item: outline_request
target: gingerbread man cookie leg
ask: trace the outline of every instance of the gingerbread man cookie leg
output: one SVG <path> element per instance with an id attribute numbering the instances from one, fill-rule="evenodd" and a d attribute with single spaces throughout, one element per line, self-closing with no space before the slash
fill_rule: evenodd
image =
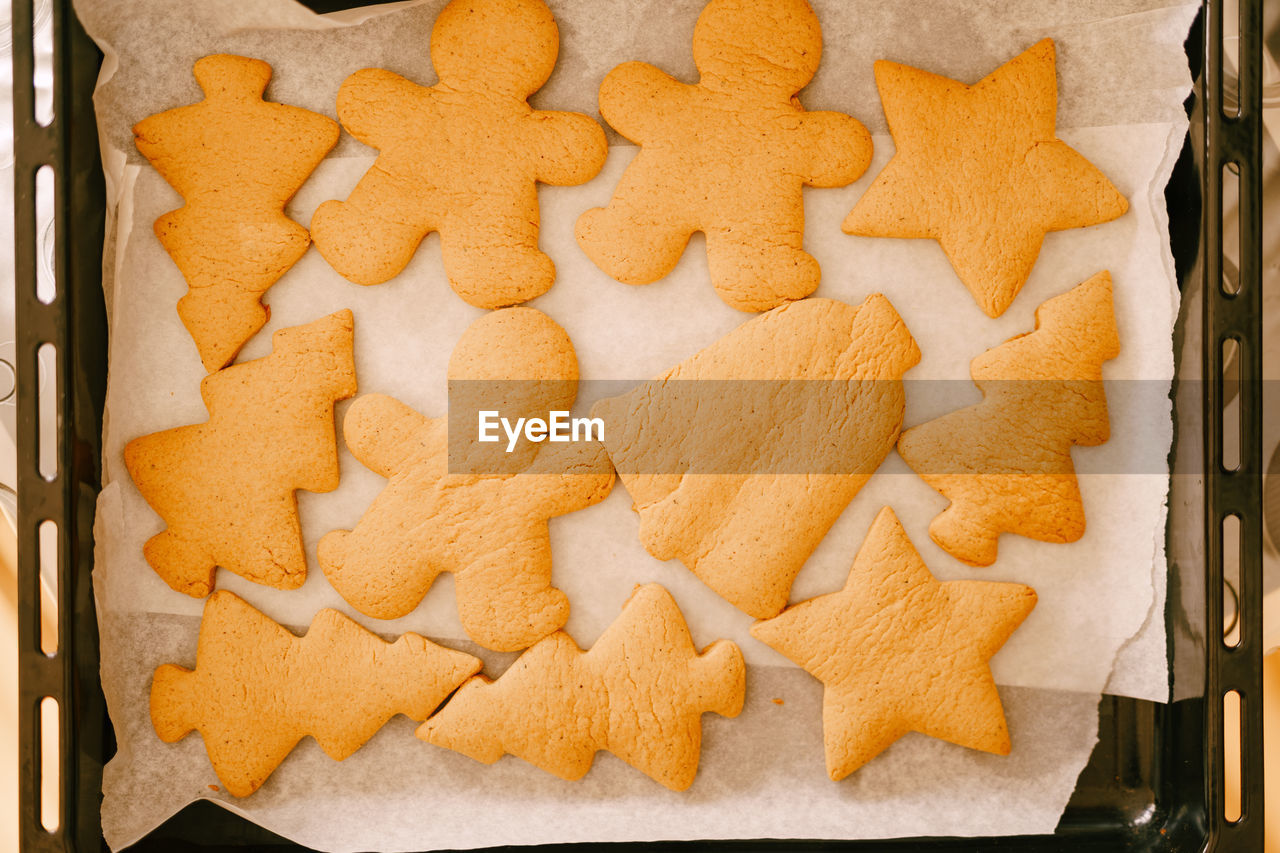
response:
<path id="1" fill-rule="evenodd" d="M 206 371 L 212 372 L 231 362 L 243 344 L 265 324 L 268 312 L 261 303 L 262 294 L 302 256 L 311 242 L 306 229 L 284 216 L 284 206 L 338 140 L 339 128 L 330 118 L 300 108 L 262 100 L 271 72 L 270 66 L 256 59 L 216 54 L 196 61 L 193 72 L 206 97 L 199 103 L 152 115 L 134 127 L 137 148 L 183 197 L 185 205 L 156 219 L 155 233 L 183 275 L 190 289 L 178 302 L 178 313 L 195 342 Z"/>
<path id="2" fill-rule="evenodd" d="M 538 201 L 534 185 L 530 185 L 509 190 L 509 199 L 474 208 L 460 206 L 446 215 L 440 228 L 442 259 L 452 287 L 458 295 L 470 304 L 486 308 L 502 308 L 532 299 L 549 289 L 555 278 L 555 267 L 550 257 L 539 249 Z"/>
<path id="3" fill-rule="evenodd" d="M 821 274 L 817 260 L 803 250 L 803 230 L 790 230 L 780 216 L 773 221 L 750 223 L 740 221 L 709 227 L 705 230 L 709 272 L 717 293 L 727 303 L 743 311 L 766 311 L 781 303 L 803 298 L 816 289 Z M 768 209 L 760 210 L 761 218 L 768 217 Z"/>
<path id="4" fill-rule="evenodd" d="M 626 171 L 608 207 L 590 209 L 581 215 L 576 225 L 575 236 L 584 253 L 602 270 L 617 281 L 632 285 L 650 284 L 662 278 L 676 266 L 697 226 L 671 202 L 670 188 L 648 186 L 643 180 L 643 169 L 637 167 Z M 641 150 L 636 159 L 646 157 Z M 618 239 L 621 234 L 627 235 L 623 242 Z"/>
<path id="5" fill-rule="evenodd" d="M 483 552 L 476 558 L 465 560 L 456 575 L 455 588 L 459 618 L 469 637 L 487 648 L 502 651 L 513 651 L 525 648 L 564 625 L 568 619 L 570 607 L 568 597 L 551 583 L 552 556 L 549 537 L 544 525 L 541 530 L 525 530 L 493 550 Z M 459 544 L 481 548 L 482 542 Z"/>

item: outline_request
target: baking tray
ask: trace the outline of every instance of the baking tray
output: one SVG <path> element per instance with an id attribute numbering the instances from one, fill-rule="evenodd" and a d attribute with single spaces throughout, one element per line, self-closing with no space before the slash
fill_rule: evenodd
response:
<path id="1" fill-rule="evenodd" d="M 709 841 L 680 843 L 706 850 L 785 849 L 896 850 L 913 849 L 1261 851 L 1263 830 L 1262 748 L 1261 151 L 1262 0 L 1239 0 L 1239 97 L 1224 98 L 1223 4 L 1206 0 L 1185 46 L 1196 82 L 1189 102 L 1190 134 L 1167 190 L 1171 241 L 1183 300 L 1174 343 L 1180 369 L 1174 390 L 1175 429 L 1168 539 L 1171 567 L 1167 614 L 1171 670 L 1181 698 L 1170 705 L 1103 695 L 1098 743 L 1054 835 L 977 838 L 917 838 L 882 841 Z M 20 836 L 23 851 L 105 851 L 100 824 L 102 767 L 116 749 L 100 686 L 97 630 L 91 586 L 94 508 L 100 485 L 101 432 L 107 369 L 107 333 L 102 281 L 105 193 L 92 95 L 102 55 L 80 26 L 67 0 L 53 2 L 53 121 L 44 127 L 35 120 L 33 0 L 15 0 L 12 11 L 15 149 L 15 230 L 18 408 Z M 205 801 L 187 807 L 133 847 L 138 851 L 304 849 Z M 54 171 L 56 292 L 48 303 L 37 297 L 36 172 L 45 165 Z M 58 703 L 58 829 L 42 827 L 40 703 L 49 696 Z M 41 652 L 40 524 L 57 524 L 57 651 Z M 1231 690 L 1241 698 L 1241 807 L 1238 821 L 1226 820 L 1223 697 Z M 1238 291 L 1223 287 L 1222 184 L 1227 164 L 1239 179 L 1240 252 Z M 1223 518 L 1239 518 L 1238 646 L 1222 642 L 1224 583 Z M 47 479 L 40 470 L 38 409 L 42 394 L 57 412 L 56 471 Z M 1233 471 L 1223 467 L 1224 406 L 1239 388 L 1240 465 Z M 1223 382 L 1223 341 L 1236 340 L 1239 385 Z M 46 343 L 56 349 L 56 365 L 41 388 L 37 352 Z M 306 4 L 323 13 L 352 3 L 314 0 Z M 584 850 L 597 845 L 554 845 L 540 849 Z M 1237 115 L 1224 114 L 1224 99 L 1240 104 Z M 614 849 L 654 848 L 653 844 L 615 844 Z"/>

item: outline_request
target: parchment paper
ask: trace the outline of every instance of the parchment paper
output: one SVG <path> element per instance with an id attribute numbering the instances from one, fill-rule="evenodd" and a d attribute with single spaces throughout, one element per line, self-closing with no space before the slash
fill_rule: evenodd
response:
<path id="1" fill-rule="evenodd" d="M 77 12 L 108 55 L 96 98 L 113 209 L 107 250 L 111 356 L 95 586 L 101 619 L 103 683 L 121 750 L 104 775 L 103 829 L 113 849 L 130 843 L 193 798 L 211 797 L 298 841 L 327 849 L 413 849 L 547 841 L 716 837 L 849 837 L 1047 832 L 1053 829 L 1096 738 L 1096 702 L 1101 689 L 1163 701 L 1168 696 L 1163 613 L 1166 473 L 1161 466 L 1172 435 L 1165 387 L 1173 373 L 1171 331 L 1177 306 L 1162 190 L 1187 129 L 1181 102 L 1190 85 L 1182 43 L 1196 6 L 1139 0 L 1052 4 L 816 2 L 826 42 L 822 69 L 802 97 L 806 106 L 853 113 L 875 133 L 875 160 L 863 178 L 847 189 L 806 191 L 806 243 L 825 273 L 817 295 L 858 303 L 873 291 L 887 294 L 919 342 L 924 358 L 908 380 L 945 379 L 963 395 L 972 356 L 1032 327 L 1035 306 L 1105 268 L 1113 272 L 1122 354 L 1103 369 L 1111 390 L 1112 439 L 1103 447 L 1075 449 L 1089 530 L 1077 544 L 1049 545 L 1006 535 L 995 567 L 971 570 L 931 543 L 927 523 L 946 503 L 892 455 L 837 523 L 796 581 L 794 602 L 837 588 L 877 509 L 890 504 L 938 577 L 1016 580 L 1036 587 L 1040 605 L 992 663 L 1008 712 L 1015 752 L 1002 760 L 922 737 L 907 737 L 843 784 L 830 783 L 822 769 L 820 685 L 748 635 L 749 618 L 713 594 L 678 563 L 660 563 L 643 552 L 625 489 L 589 509 L 552 521 L 555 582 L 574 603 L 568 629 L 585 648 L 611 623 L 635 583 L 661 581 L 678 599 L 699 645 L 724 636 L 739 642 L 749 662 L 748 710 L 736 721 L 707 717 L 702 769 L 691 793 L 674 795 L 605 754 L 583 784 L 567 784 L 509 757 L 490 769 L 412 739 L 409 722 L 398 718 L 352 758 L 338 765 L 307 739 L 257 794 L 240 802 L 209 788 L 217 782 L 196 736 L 175 745 L 160 744 L 147 719 L 148 674 L 161 661 L 192 665 L 201 602 L 171 591 L 144 563 L 140 545 L 163 526 L 127 478 L 120 449 L 135 436 L 207 418 L 199 397 L 200 361 L 173 308 L 186 285 L 150 230 L 153 220 L 181 200 L 133 149 L 129 127 L 146 115 L 200 98 L 189 67 L 201 55 L 227 51 L 264 58 L 276 69 L 268 97 L 330 114 L 341 79 L 358 68 L 378 65 L 430 84 L 427 38 L 440 0 L 340 24 L 282 0 L 192 5 L 164 0 L 76 0 Z M 992 321 L 978 310 L 934 242 L 853 238 L 839 232 L 840 221 L 893 153 L 870 70 L 877 57 L 909 62 L 971 83 L 1046 34 L 1055 38 L 1059 57 L 1059 135 L 1102 169 L 1130 199 L 1131 211 L 1113 224 L 1049 235 L 1029 282 L 1005 316 Z M 603 174 L 582 188 L 542 188 L 542 246 L 558 264 L 558 284 L 533 303 L 570 332 L 586 379 L 649 379 L 748 319 L 719 301 L 709 284 L 701 239 L 696 236 L 677 269 L 658 284 L 634 289 L 611 281 L 578 250 L 571 232 L 581 210 L 605 203 L 634 150 L 615 136 Z M 462 330 L 480 314 L 449 291 L 433 235 L 398 279 L 369 289 L 350 285 L 311 251 L 267 293 L 272 322 L 241 352 L 241 361 L 268 353 L 270 332 L 349 306 L 356 312 L 356 369 L 362 393 L 387 392 L 429 415 L 444 414 L 445 363 Z M 599 80 L 617 62 L 641 58 L 692 81 L 690 38 L 701 0 L 673 2 L 552 2 L 561 30 L 561 63 L 534 105 L 592 113 Z M 337 607 L 386 637 L 410 629 L 477 654 L 457 624 L 450 577 L 442 576 L 418 610 L 394 622 L 368 619 L 347 608 L 314 565 L 315 542 L 328 530 L 353 525 L 384 483 L 341 449 L 341 488 L 327 495 L 298 494 L 312 574 L 301 591 L 276 592 L 220 571 L 218 581 L 279 621 L 302 629 L 321 606 Z M 303 224 L 323 199 L 344 198 L 373 160 L 373 152 L 345 136 L 286 211 Z M 907 425 L 980 398 L 969 385 L 967 398 L 908 394 Z M 513 657 L 483 652 L 490 675 L 498 675 Z"/>

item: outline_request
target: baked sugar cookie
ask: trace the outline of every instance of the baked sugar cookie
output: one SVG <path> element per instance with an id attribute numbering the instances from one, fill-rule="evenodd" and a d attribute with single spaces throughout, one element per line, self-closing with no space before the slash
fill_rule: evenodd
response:
<path id="1" fill-rule="evenodd" d="M 491 765 L 508 752 L 558 777 L 575 781 L 589 772 L 596 752 L 605 749 L 672 790 L 683 791 L 693 783 L 701 751 L 701 714 L 711 711 L 730 718 L 740 714 L 745 695 L 745 665 L 738 646 L 722 639 L 698 653 L 676 602 L 662 586 L 651 584 L 637 588 L 618 618 L 586 653 L 568 635 L 559 630 L 525 652 L 496 682 L 479 675 L 464 684 L 442 710 L 417 729 L 419 738 Z"/>
<path id="2" fill-rule="evenodd" d="M 164 742 L 176 742 L 195 729 L 201 733 L 213 768 L 227 791 L 238 798 L 248 796 L 258 789 L 305 735 L 312 735 L 331 758 L 341 761 L 353 754 L 397 712 L 421 722 L 455 689 L 482 667 L 479 659 L 445 648 L 411 632 L 388 644 L 334 609 L 321 609 L 305 635 L 299 638 L 230 592 L 220 591 L 209 597 L 204 609 L 194 671 L 166 663 L 155 671 L 150 694 L 150 715 L 157 734 Z"/>
<path id="3" fill-rule="evenodd" d="M 401 617 L 415 608 L 441 572 L 453 572 L 460 620 L 469 637 L 488 648 L 507 652 L 524 648 L 565 624 L 569 611 L 568 597 L 551 585 L 552 562 L 548 519 L 603 501 L 613 485 L 613 471 L 599 442 L 526 445 L 510 459 L 451 459 L 448 418 L 428 418 L 387 395 L 365 395 L 349 407 L 343 424 L 344 438 L 357 459 L 389 481 L 352 531 L 331 531 L 319 543 L 318 560 L 328 580 L 344 599 L 363 614 L 385 619 Z M 576 392 L 577 360 L 567 334 L 546 315 L 527 307 L 487 313 L 468 328 L 450 356 L 449 379 L 506 398 L 505 414 L 530 415 L 571 407 Z M 467 406 L 451 394 L 450 408 Z"/>
<path id="4" fill-rule="evenodd" d="M 281 589 L 297 589 L 306 579 L 306 563 L 294 491 L 330 492 L 338 486 L 339 477 L 333 403 L 356 394 L 352 312 L 344 310 L 306 325 L 281 329 L 272 336 L 273 350 L 269 356 L 229 367 L 205 377 L 200 390 L 210 418 L 204 423 L 179 427 L 133 439 L 124 448 L 125 465 L 140 493 L 169 526 L 143 546 L 147 561 L 173 589 L 195 597 L 205 597 L 213 590 L 217 565 L 258 583 Z"/>
<path id="5" fill-rule="evenodd" d="M 972 360 L 971 376 L 984 395 L 982 402 L 904 431 L 897 446 L 901 457 L 922 479 L 952 502 L 930 525 L 931 538 L 949 553 L 970 565 L 983 566 L 995 562 L 999 535 L 1007 531 L 1050 543 L 1076 542 L 1085 531 L 1084 509 L 1070 452 L 1073 445 L 1097 446 L 1109 439 L 1109 419 L 1101 364 L 1118 355 L 1120 346 L 1114 317 L 1110 274 L 1103 271 L 1068 292 L 1045 302 L 1036 311 L 1036 331 L 1009 340 Z"/>
<path id="6" fill-rule="evenodd" d="M 887 299 L 875 294 L 858 307 L 827 299 L 805 299 L 762 313 L 660 377 L 625 394 L 596 403 L 591 412 L 604 420 L 604 444 L 640 518 L 640 539 L 649 553 L 660 560 L 679 559 L 714 591 L 757 619 L 776 615 L 786 604 L 793 579 L 838 517 L 890 452 L 901 428 L 904 409 L 902 375 L 919 361 L 920 353 L 908 329 Z"/>
<path id="7" fill-rule="evenodd" d="M 577 222 L 577 239 L 584 251 L 605 272 L 625 284 L 647 284 L 662 278 L 675 266 L 693 232 L 704 231 L 711 281 L 723 301 L 743 311 L 764 311 L 814 292 L 821 274 L 816 260 L 803 250 L 804 221 L 803 186 L 841 187 L 859 178 L 871 161 L 872 143 L 866 128 L 852 117 L 835 112 L 805 112 L 796 97 L 816 72 L 823 48 L 819 21 L 805 0 L 712 0 L 697 19 L 692 50 L 701 79 L 688 86 L 647 63 L 629 62 L 614 69 L 602 83 L 599 100 L 601 114 L 610 125 L 641 148 L 627 168 L 608 206 L 587 211 Z"/>
<path id="8" fill-rule="evenodd" d="M 823 725 L 827 771 L 834 781 L 849 775 L 911 730 L 985 752 L 1007 755 L 1011 747 L 1002 705 L 987 662 L 1035 607 L 1036 592 L 1022 584 L 969 581 L 938 582 L 919 557 L 890 507 L 881 509 L 857 555 L 843 590 L 801 602 L 775 618 L 753 624 L 751 634 L 807 670 L 824 684 Z"/>
<path id="9" fill-rule="evenodd" d="M 896 151 L 843 223 L 845 233 L 871 237 L 928 238 L 938 240 L 956 272 L 987 316 L 1001 316 L 1029 277 L 1046 232 L 1083 227 L 1113 220 L 1127 212 L 1128 201 L 1098 169 L 1055 136 L 1057 89 L 1054 43 L 1046 38 L 971 86 L 898 63 L 876 61 L 875 74 Z"/>
<path id="10" fill-rule="evenodd" d="M 311 242 L 307 230 L 284 215 L 284 206 L 337 142 L 340 128 L 330 118 L 296 107 L 262 100 L 272 67 L 259 60 L 230 55 L 212 55 L 196 61 L 193 74 L 206 95 L 202 101 L 151 116 L 134 126 L 136 147 L 183 197 L 185 205 L 158 218 L 154 226 L 156 235 L 182 273 L 190 289 L 178 302 L 178 315 L 193 338 L 206 371 L 216 371 L 232 361 L 244 343 L 268 321 L 268 309 L 261 304 L 262 295 L 303 255 Z"/>
<path id="11" fill-rule="evenodd" d="M 550 288 L 556 275 L 553 262 L 539 250 L 539 208 L 536 184 L 573 185 L 589 181 L 602 168 L 608 148 L 602 128 L 586 115 L 531 109 L 527 99 L 548 80 L 557 59 L 559 38 L 556 22 L 543 0 L 454 0 L 439 13 L 431 37 L 431 55 L 440 83 L 425 88 L 389 71 L 365 68 L 345 80 L 338 94 L 337 111 L 343 125 L 355 138 L 379 151 L 379 157 L 346 200 L 322 203 L 311 221 L 311 233 L 321 254 L 344 277 L 363 286 L 385 282 L 403 270 L 428 232 L 439 231 L 444 268 L 454 291 L 471 305 L 495 309 L 529 300 Z"/>

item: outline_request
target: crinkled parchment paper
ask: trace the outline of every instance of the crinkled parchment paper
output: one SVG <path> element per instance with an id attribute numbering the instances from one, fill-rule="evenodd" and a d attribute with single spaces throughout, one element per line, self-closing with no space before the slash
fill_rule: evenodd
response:
<path id="1" fill-rule="evenodd" d="M 442 0 L 322 19 L 286 0 L 191 4 L 177 0 L 76 0 L 77 12 L 107 55 L 96 98 L 111 209 L 106 261 L 111 333 L 104 487 L 99 506 L 95 583 L 102 633 L 102 680 L 121 749 L 105 772 L 104 832 L 113 849 L 129 844 L 194 798 L 210 798 L 304 844 L 333 850 L 459 847 L 551 841 L 720 837 L 851 837 L 1051 832 L 1095 743 L 1100 691 L 1164 700 L 1168 693 L 1164 634 L 1166 453 L 1172 435 L 1165 385 L 1173 375 L 1171 331 L 1178 306 L 1162 191 L 1187 130 L 1181 103 L 1191 85 L 1182 44 L 1197 4 L 1141 0 L 1010 4 L 1001 0 L 954 0 L 924 4 L 816 0 L 826 39 L 822 68 L 801 99 L 811 109 L 838 109 L 860 118 L 874 133 L 875 161 L 850 188 L 806 191 L 807 247 L 823 265 L 821 295 L 859 304 L 870 292 L 886 293 L 918 340 L 924 358 L 907 379 L 967 380 L 971 357 L 1032 327 L 1035 306 L 1105 268 L 1113 272 L 1122 354 L 1103 369 L 1113 387 L 1143 385 L 1157 392 L 1111 393 L 1112 440 L 1100 447 L 1075 449 L 1089 529 L 1078 543 L 1054 546 L 1006 535 L 994 567 L 971 570 L 931 543 L 927 523 L 946 504 L 892 454 L 806 565 L 793 590 L 793 601 L 838 588 L 877 509 L 890 504 L 938 577 L 1020 581 L 1038 589 L 1040 605 L 992 662 L 1009 717 L 1014 754 L 1001 759 L 912 734 L 846 781 L 832 784 L 822 769 L 820 684 L 748 635 L 750 619 L 711 593 L 678 563 L 659 563 L 642 551 L 628 494 L 619 486 L 605 503 L 553 521 L 554 581 L 574 602 L 568 630 L 587 647 L 614 618 L 635 583 L 658 581 L 673 591 L 700 645 L 725 636 L 739 642 L 749 662 L 747 711 L 735 721 L 706 716 L 702 770 L 691 792 L 675 795 L 605 754 L 583 783 L 564 783 L 511 757 L 490 768 L 414 740 L 409 722 L 399 717 L 343 764 L 331 761 L 307 738 L 258 793 L 239 802 L 220 792 L 198 736 L 163 745 L 149 726 L 147 707 L 150 672 L 161 662 L 193 665 L 200 602 L 172 591 L 145 565 L 141 544 L 163 526 L 127 478 L 120 450 L 131 437 L 206 418 L 198 393 L 200 360 L 173 307 L 186 285 L 152 233 L 152 221 L 181 200 L 132 148 L 130 125 L 148 115 L 201 97 L 189 69 L 199 56 L 225 51 L 263 58 L 275 68 L 268 97 L 332 115 L 340 81 L 362 66 L 386 67 L 425 84 L 435 81 L 426 52 L 430 27 Z M 893 153 L 871 72 L 873 59 L 892 58 L 972 83 L 1043 36 L 1053 36 L 1059 53 L 1059 134 L 1108 174 L 1131 201 L 1130 213 L 1110 224 L 1049 235 L 1031 278 L 1012 308 L 996 321 L 980 313 L 934 242 L 856 238 L 841 234 L 840 221 Z M 638 289 L 613 282 L 586 259 L 572 239 L 577 214 L 606 200 L 635 149 L 613 134 L 605 171 L 587 186 L 542 189 L 542 244 L 560 270 L 556 287 L 532 303 L 566 327 L 576 345 L 584 379 L 647 380 L 748 319 L 719 301 L 708 282 L 701 238 L 695 238 L 677 269 L 660 283 Z M 271 332 L 348 306 L 354 310 L 360 391 L 390 393 L 427 414 L 444 414 L 447 357 L 463 329 L 480 314 L 448 290 L 433 235 L 398 279 L 370 289 L 346 283 L 312 250 L 267 293 L 272 322 L 241 353 L 242 360 L 266 354 Z M 561 30 L 560 64 L 534 105 L 596 113 L 595 90 L 613 64 L 640 58 L 692 81 L 691 34 L 702 0 L 552 0 Z M 384 636 L 411 630 L 474 652 L 456 621 L 450 577 L 443 576 L 414 614 L 385 623 L 355 614 L 313 564 L 306 586 L 292 593 L 269 590 L 220 571 L 218 583 L 298 630 L 323 606 L 337 607 Z M 298 496 L 308 554 L 327 530 L 352 526 L 383 484 L 342 449 L 339 490 Z M 304 224 L 323 200 L 346 197 L 375 154 L 345 136 L 289 206 L 288 214 Z M 940 414 L 938 398 L 908 393 L 908 425 Z M 512 656 L 483 654 L 495 676 Z"/>

